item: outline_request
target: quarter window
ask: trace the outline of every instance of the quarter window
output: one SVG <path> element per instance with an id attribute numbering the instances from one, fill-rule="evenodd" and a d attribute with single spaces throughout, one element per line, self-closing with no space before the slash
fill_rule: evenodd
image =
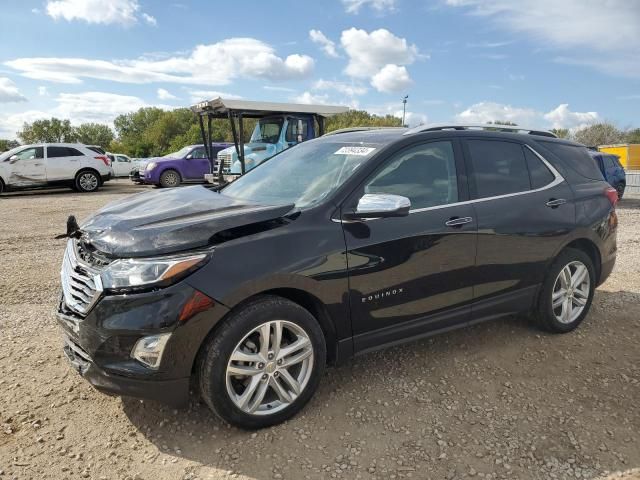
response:
<path id="1" fill-rule="evenodd" d="M 409 198 L 413 210 L 458 202 L 457 176 L 452 142 L 444 141 L 419 145 L 407 149 L 393 156 L 373 178 L 365 185 L 365 193 L 386 194 L 394 194 Z"/>
<path id="2" fill-rule="evenodd" d="M 482 198 L 497 196 L 530 190 L 529 174 L 522 146 L 516 143 L 491 140 L 469 140 L 468 145 L 475 182 L 477 197 Z"/>
<path id="3" fill-rule="evenodd" d="M 531 150 L 526 147 L 523 147 L 529 172 L 531 183 L 531 188 L 534 189 L 542 188 L 552 182 L 555 178 L 553 174 L 549 169 Z"/>

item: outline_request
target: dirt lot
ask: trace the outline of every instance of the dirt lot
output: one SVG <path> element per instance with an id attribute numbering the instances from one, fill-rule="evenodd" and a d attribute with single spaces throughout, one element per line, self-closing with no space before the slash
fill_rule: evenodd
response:
<path id="1" fill-rule="evenodd" d="M 197 402 L 185 411 L 173 411 L 157 404 L 109 397 L 98 393 L 69 368 L 62 354 L 53 312 L 58 292 L 59 268 L 65 241 L 52 239 L 64 231 L 66 216 L 72 213 L 82 217 L 108 202 L 141 189 L 124 180 L 110 183 L 100 193 L 84 195 L 64 191 L 10 194 L 0 198 L 0 479 L 171 479 L 268 478 L 421 479 L 502 478 L 506 479 L 595 478 L 611 472 L 626 472 L 625 478 L 640 478 L 640 405 L 640 198 L 625 199 L 619 206 L 620 227 L 618 264 L 610 280 L 598 290 L 590 316 L 578 331 L 561 337 L 541 333 L 521 318 L 504 319 L 358 358 L 342 367 L 329 369 L 316 396 L 298 417 L 278 427 L 250 434 L 224 425 Z"/>

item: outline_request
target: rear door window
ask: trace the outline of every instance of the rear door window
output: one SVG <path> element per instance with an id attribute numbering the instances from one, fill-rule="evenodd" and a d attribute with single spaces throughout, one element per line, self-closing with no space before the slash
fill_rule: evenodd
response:
<path id="1" fill-rule="evenodd" d="M 531 182 L 531 189 L 539 189 L 551 183 L 555 178 L 553 174 L 540 158 L 538 158 L 528 147 L 523 147 Z"/>
<path id="2" fill-rule="evenodd" d="M 471 167 L 477 198 L 485 198 L 526 191 L 531 189 L 529 174 L 522 145 L 515 143 L 496 140 L 468 140 L 467 144 L 470 156 Z"/>
<path id="3" fill-rule="evenodd" d="M 49 158 L 53 158 L 64 157 L 69 156 L 67 147 L 54 146 L 50 146 L 48 147 L 47 148 L 47 157 Z"/>

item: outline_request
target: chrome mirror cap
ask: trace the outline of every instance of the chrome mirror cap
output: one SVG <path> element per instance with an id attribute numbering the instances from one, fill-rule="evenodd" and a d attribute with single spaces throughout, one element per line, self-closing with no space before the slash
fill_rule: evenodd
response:
<path id="1" fill-rule="evenodd" d="M 365 194 L 359 201 L 356 210 L 352 217 L 361 218 L 372 218 L 395 217 L 407 216 L 411 207 L 411 202 L 407 197 L 391 194 Z"/>

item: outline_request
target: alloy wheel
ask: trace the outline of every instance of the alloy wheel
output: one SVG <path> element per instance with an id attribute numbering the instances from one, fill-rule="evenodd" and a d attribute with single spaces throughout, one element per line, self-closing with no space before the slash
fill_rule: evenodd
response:
<path id="1" fill-rule="evenodd" d="M 552 307 L 554 315 L 559 322 L 565 324 L 569 324 L 575 321 L 582 313 L 588 301 L 591 287 L 589 272 L 586 266 L 581 261 L 572 261 L 561 270 L 554 284 L 552 296 Z"/>
<path id="2" fill-rule="evenodd" d="M 91 191 L 95 190 L 98 186 L 98 179 L 95 174 L 89 173 L 88 172 L 82 174 L 79 179 L 79 183 L 82 190 L 87 191 Z"/>
<path id="3" fill-rule="evenodd" d="M 165 174 L 164 178 L 166 185 L 170 187 L 174 187 L 178 185 L 179 181 L 179 179 L 177 173 L 170 171 Z"/>
<path id="4" fill-rule="evenodd" d="M 231 354 L 226 371 L 226 386 L 228 395 L 237 408 L 246 413 L 254 415 L 268 415 L 283 410 L 294 402 L 305 388 L 312 374 L 314 355 L 313 347 L 309 336 L 299 325 L 283 320 L 275 320 L 261 324 L 255 328 L 238 343 Z"/>

